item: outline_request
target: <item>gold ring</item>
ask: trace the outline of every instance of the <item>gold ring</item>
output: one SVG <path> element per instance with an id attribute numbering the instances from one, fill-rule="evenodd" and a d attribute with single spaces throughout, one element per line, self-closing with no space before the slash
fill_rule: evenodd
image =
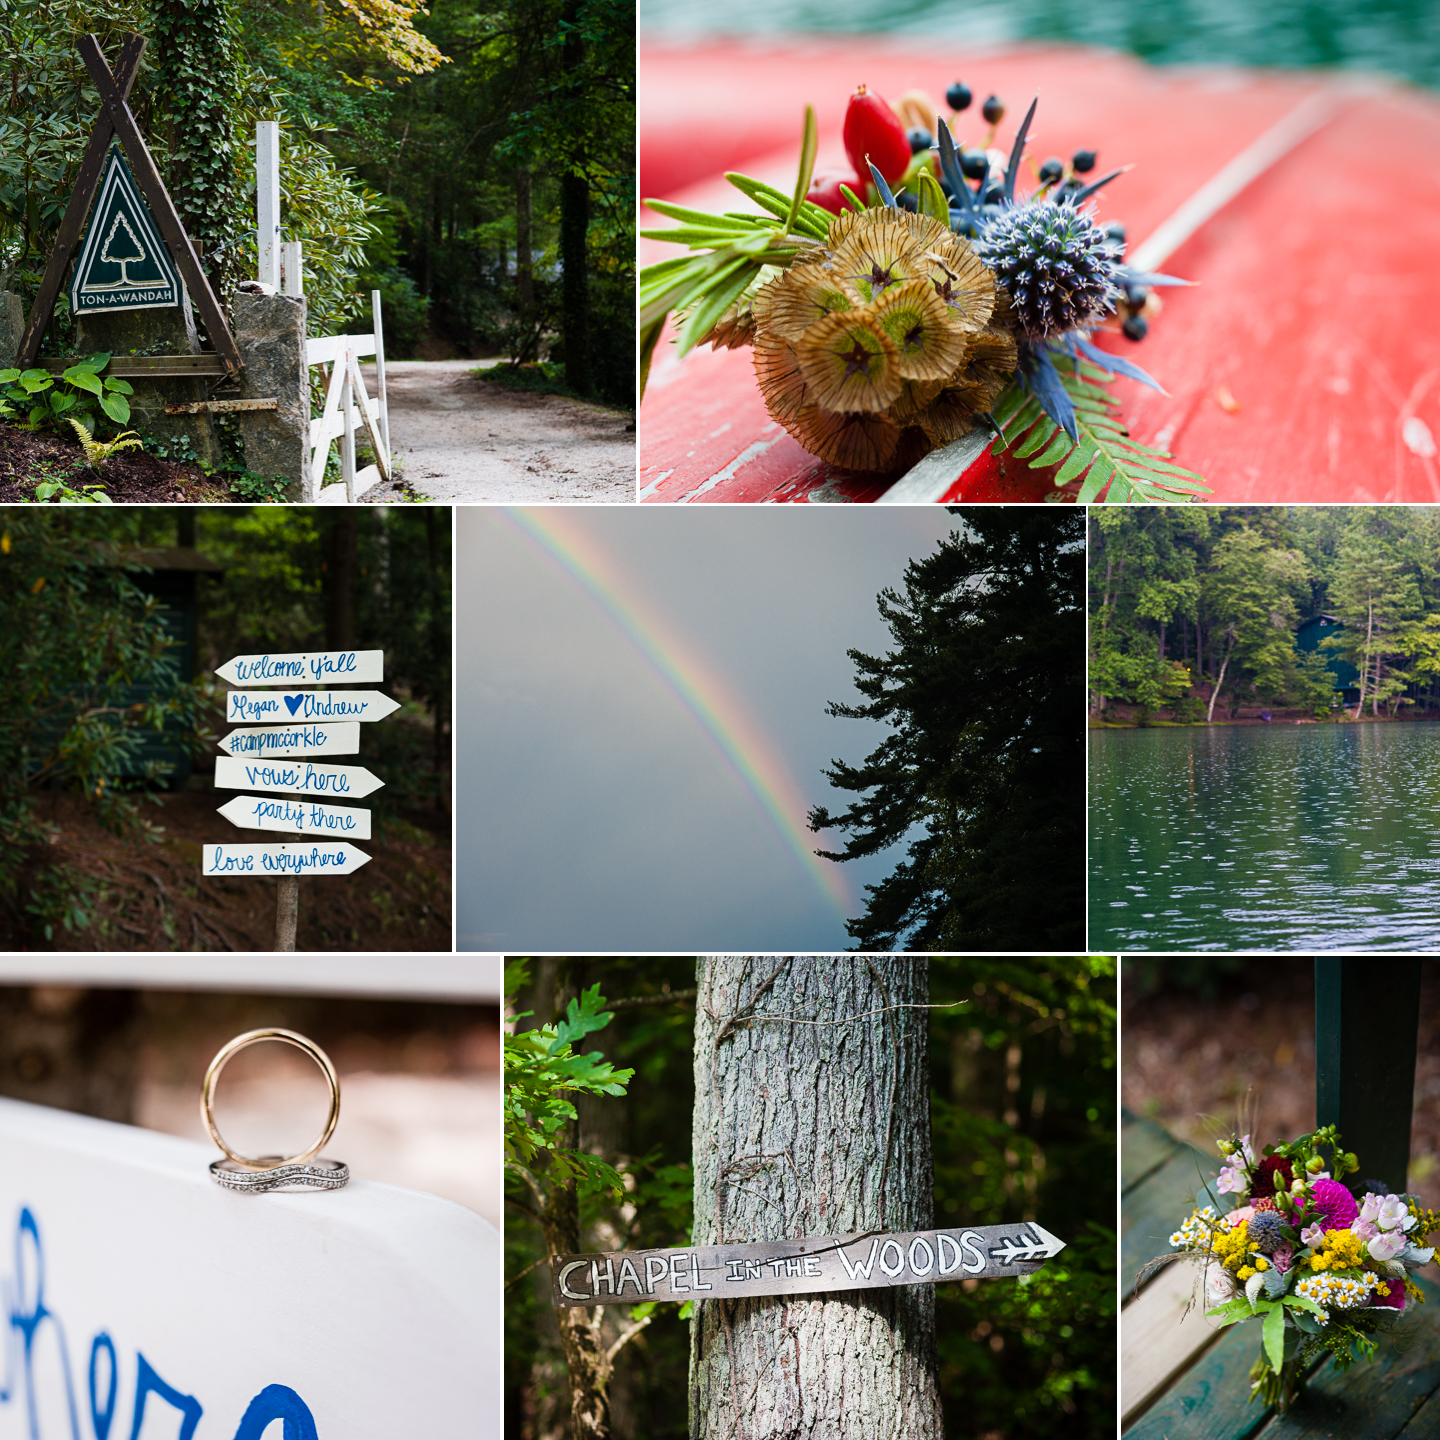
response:
<path id="1" fill-rule="evenodd" d="M 340 1107 L 340 1088 L 336 1072 L 326 1053 L 304 1036 L 286 1029 L 271 1028 L 251 1031 L 235 1037 L 218 1052 L 208 1067 L 202 1087 L 201 1106 L 202 1119 L 211 1138 L 229 1160 L 249 1171 L 265 1171 L 302 1163 L 318 1153 L 331 1138 L 338 1122 Z M 240 1050 L 265 1040 L 277 1040 L 294 1046 L 314 1060 L 324 1075 L 330 1089 L 330 1106 L 328 1118 L 322 1134 L 309 1148 L 293 1156 L 252 1158 L 239 1155 L 226 1144 L 216 1126 L 213 1114 L 214 1088 L 223 1067 Z"/>

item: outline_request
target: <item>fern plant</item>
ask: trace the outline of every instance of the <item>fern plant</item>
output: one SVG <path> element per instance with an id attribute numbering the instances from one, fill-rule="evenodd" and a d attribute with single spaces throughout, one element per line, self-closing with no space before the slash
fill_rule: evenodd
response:
<path id="1" fill-rule="evenodd" d="M 1174 463 L 1168 453 L 1143 444 L 1131 437 L 1119 417 L 1120 404 L 1103 387 L 1115 377 L 1079 357 L 1053 369 L 1073 406 L 1076 431 L 1074 437 L 1051 417 L 1039 398 L 1020 378 L 1012 382 L 996 403 L 992 416 L 1000 431 L 1004 449 L 1037 470 L 1056 466 L 1054 499 L 1062 498 L 1061 488 L 1080 482 L 1074 497 L 1080 504 L 1095 501 L 1151 503 L 1194 501 L 1211 492 L 1200 476 Z"/>
<path id="2" fill-rule="evenodd" d="M 143 442 L 135 431 L 128 431 L 107 442 L 95 440 L 91 431 L 80 420 L 70 417 L 69 422 L 76 432 L 90 468 L 98 472 L 112 455 L 122 450 L 143 448 Z"/>

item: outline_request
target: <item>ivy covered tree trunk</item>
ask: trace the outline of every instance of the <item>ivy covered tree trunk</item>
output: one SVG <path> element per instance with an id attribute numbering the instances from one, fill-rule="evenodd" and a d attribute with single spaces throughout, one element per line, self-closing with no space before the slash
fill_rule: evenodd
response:
<path id="1" fill-rule="evenodd" d="M 913 958 L 710 956 L 698 960 L 693 1143 L 695 1244 L 702 1245 L 931 1227 L 932 1173 L 925 1009 L 928 987 L 927 961 Z M 701 1301 L 691 1322 L 690 1435 L 695 1440 L 940 1440 L 944 1432 L 937 1390 L 933 1287 L 922 1285 L 861 1292 Z"/>
<path id="2" fill-rule="evenodd" d="M 561 179 L 560 249 L 562 266 L 562 328 L 567 386 L 582 394 L 591 394 L 592 386 L 589 347 L 588 229 L 590 200 L 589 185 L 583 169 L 584 153 L 578 148 L 568 157 L 570 166 Z M 581 0 L 566 0 L 563 17 L 566 38 L 562 47 L 562 64 L 572 91 L 579 92 L 585 49 L 579 28 Z M 572 105 L 584 104 L 583 94 L 573 93 Z"/>

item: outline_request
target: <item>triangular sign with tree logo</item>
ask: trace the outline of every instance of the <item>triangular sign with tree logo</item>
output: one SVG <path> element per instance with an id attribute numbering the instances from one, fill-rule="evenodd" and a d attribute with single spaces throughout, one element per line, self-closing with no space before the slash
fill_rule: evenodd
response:
<path id="1" fill-rule="evenodd" d="M 180 304 L 183 293 L 179 274 L 118 146 L 112 146 L 87 234 L 70 285 L 72 314 L 169 307 Z"/>

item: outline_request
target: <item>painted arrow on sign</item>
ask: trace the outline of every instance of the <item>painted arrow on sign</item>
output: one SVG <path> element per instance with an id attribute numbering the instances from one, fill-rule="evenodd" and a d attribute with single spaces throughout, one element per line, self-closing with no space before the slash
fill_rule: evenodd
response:
<path id="1" fill-rule="evenodd" d="M 1006 1265 L 1020 1261 L 1044 1260 L 1052 1257 L 1065 1247 L 1064 1243 L 1033 1221 L 1026 1223 L 1033 1236 L 1027 1237 L 1023 1232 L 1017 1237 L 1005 1237 L 999 1247 L 992 1247 L 988 1252 L 991 1257 Z"/>
<path id="2" fill-rule="evenodd" d="M 309 762 L 257 761 L 228 757 L 217 757 L 215 764 L 215 785 L 217 789 L 247 789 L 296 792 L 336 799 L 359 799 L 382 787 L 384 783 L 362 766 L 326 765 Z"/>
<path id="3" fill-rule="evenodd" d="M 383 650 L 303 652 L 236 656 L 215 670 L 215 675 L 235 685 L 253 684 L 290 685 L 303 684 L 380 682 L 383 678 Z"/>
<path id="4" fill-rule="evenodd" d="M 796 1294 L 973 1279 L 1013 1277 L 1033 1273 L 1065 1244 L 1030 1221 L 1031 1236 L 1011 1225 L 897 1234 L 878 1233 L 698 1247 L 556 1256 L 552 1260 L 552 1303 L 557 1307 L 690 1300 L 698 1294 L 710 1298 Z"/>
<path id="5" fill-rule="evenodd" d="M 346 842 L 311 842 L 300 844 L 206 844 L 203 848 L 202 873 L 206 875 L 230 875 L 262 878 L 314 874 L 350 874 L 367 864 L 371 857 Z"/>
<path id="6" fill-rule="evenodd" d="M 399 709 L 398 703 L 379 691 L 232 691 L 227 694 L 226 721 L 255 724 L 289 720 L 325 723 L 379 721 Z"/>
<path id="7" fill-rule="evenodd" d="M 240 828 L 283 831 L 311 835 L 347 836 L 357 839 L 369 839 L 371 835 L 371 812 L 367 809 L 331 806 L 304 799 L 272 798 L 244 795 L 235 797 L 218 808 L 218 812 Z"/>
<path id="8" fill-rule="evenodd" d="M 294 757 L 329 754 L 358 754 L 360 727 L 357 721 L 335 724 L 308 724 L 232 731 L 217 742 L 230 755 L 253 757 Z"/>

